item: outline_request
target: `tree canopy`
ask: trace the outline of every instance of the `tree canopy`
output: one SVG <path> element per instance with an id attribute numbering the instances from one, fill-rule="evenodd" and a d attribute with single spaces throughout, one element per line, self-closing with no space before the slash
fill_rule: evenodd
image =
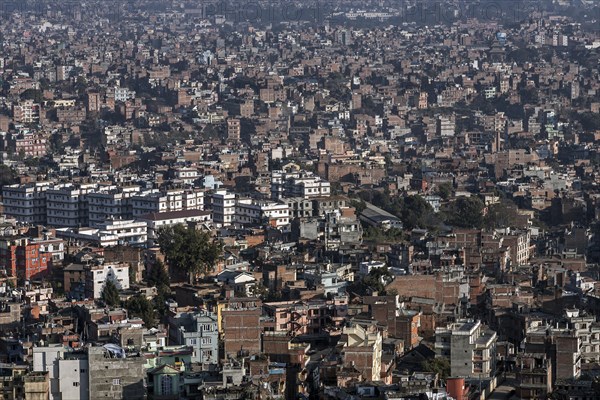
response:
<path id="1" fill-rule="evenodd" d="M 446 379 L 451 373 L 451 368 L 450 363 L 448 359 L 444 357 L 436 357 L 423 361 L 421 366 L 425 372 L 437 373 L 440 379 Z"/>
<path id="2" fill-rule="evenodd" d="M 159 230 L 158 237 L 158 242 L 162 252 L 165 256 L 170 268 L 173 270 L 185 271 L 188 275 L 191 283 L 199 275 L 209 273 L 213 268 L 221 253 L 221 248 L 220 244 L 215 242 L 208 233 L 189 228 L 181 224 L 170 227 L 165 227 Z"/>
<path id="3" fill-rule="evenodd" d="M 16 178 L 16 172 L 11 168 L 5 165 L 0 165 L 0 187 L 10 184 L 14 183 Z"/>
<path id="4" fill-rule="evenodd" d="M 145 297 L 138 294 L 128 300 L 125 304 L 125 308 L 127 309 L 131 316 L 135 316 L 141 318 L 147 328 L 156 326 L 155 308 L 152 302 Z"/>
<path id="5" fill-rule="evenodd" d="M 164 293 L 169 291 L 170 283 L 170 278 L 168 273 L 163 263 L 159 261 L 154 264 L 150 270 L 146 279 L 147 283 L 156 287 L 159 294 Z"/>
<path id="6" fill-rule="evenodd" d="M 108 306 L 112 307 L 116 306 L 120 304 L 120 300 L 119 291 L 115 284 L 111 279 L 107 279 L 101 294 L 101 298 Z"/>
<path id="7" fill-rule="evenodd" d="M 463 228 L 481 228 L 483 224 L 483 212 L 485 205 L 482 200 L 477 197 L 474 196 L 470 197 L 459 197 L 448 205 L 445 211 L 444 209 L 445 222 L 450 225 Z"/>

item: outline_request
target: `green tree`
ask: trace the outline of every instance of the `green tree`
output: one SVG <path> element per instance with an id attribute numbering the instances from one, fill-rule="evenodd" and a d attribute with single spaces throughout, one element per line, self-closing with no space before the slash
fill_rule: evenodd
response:
<path id="1" fill-rule="evenodd" d="M 387 267 L 387 266 L 382 268 L 373 268 L 363 279 L 363 283 L 369 287 L 372 291 L 377 292 L 381 295 L 385 294 L 385 286 L 393 281 L 393 276 Z"/>
<path id="2" fill-rule="evenodd" d="M 438 185 L 436 190 L 436 194 L 442 198 L 444 200 L 446 200 L 451 196 L 452 192 L 452 186 L 449 182 L 445 182 Z"/>
<path id="3" fill-rule="evenodd" d="M 485 206 L 482 200 L 474 196 L 469 197 L 460 197 L 453 201 L 445 211 L 445 222 L 450 225 L 465 228 L 481 228 L 483 224 L 483 211 Z"/>
<path id="4" fill-rule="evenodd" d="M 197 275 L 206 274 L 212 270 L 221 253 L 221 248 L 220 244 L 215 242 L 207 232 L 197 230 L 188 228 L 181 224 L 160 229 L 158 235 L 158 243 L 170 267 L 176 270 L 184 271 L 188 276 L 190 283 L 193 283 Z"/>
<path id="5" fill-rule="evenodd" d="M 422 197 L 418 195 L 412 195 L 406 197 L 404 200 L 401 213 L 403 222 L 406 229 L 425 228 L 427 224 L 426 217 L 432 214 L 433 210 L 429 203 Z"/>
<path id="6" fill-rule="evenodd" d="M 517 221 L 518 215 L 518 208 L 510 199 L 502 199 L 499 203 L 493 204 L 488 207 L 487 213 L 483 219 L 483 224 L 485 228 L 490 229 L 514 227 Z"/>
<path id="7" fill-rule="evenodd" d="M 150 271 L 146 280 L 148 284 L 156 287 L 159 293 L 165 293 L 169 292 L 170 284 L 170 278 L 165 266 L 161 261 L 157 261 L 152 267 Z"/>
<path id="8" fill-rule="evenodd" d="M 120 300 L 119 291 L 115 284 L 111 279 L 107 279 L 101 294 L 101 298 L 108 306 L 112 307 L 116 306 L 120 304 Z"/>
<path id="9" fill-rule="evenodd" d="M 0 187 L 10 184 L 14 183 L 16 178 L 16 172 L 11 168 L 5 165 L 0 165 Z"/>
<path id="10" fill-rule="evenodd" d="M 450 375 L 451 371 L 450 363 L 448 359 L 444 357 L 438 357 L 434 358 L 428 359 L 422 362 L 421 366 L 424 371 L 427 372 L 437 373 L 440 378 L 445 380 Z"/>
<path id="11" fill-rule="evenodd" d="M 135 316 L 140 318 L 143 320 L 146 327 L 152 327 L 156 326 L 156 322 L 155 311 L 153 303 L 144 296 L 139 294 L 129 299 L 125 304 L 125 307 L 128 311 L 131 316 Z"/>

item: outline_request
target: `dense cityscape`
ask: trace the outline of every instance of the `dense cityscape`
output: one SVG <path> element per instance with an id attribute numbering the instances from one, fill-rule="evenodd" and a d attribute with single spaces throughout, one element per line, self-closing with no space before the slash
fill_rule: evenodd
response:
<path id="1" fill-rule="evenodd" d="M 489 1 L 451 0 L 270 2 L 266 1 L 47 1 L 2 2 L 0 15 L 0 400 L 190 399 L 203 400 L 296 399 L 351 400 L 600 399 L 600 3 L 590 0 Z"/>

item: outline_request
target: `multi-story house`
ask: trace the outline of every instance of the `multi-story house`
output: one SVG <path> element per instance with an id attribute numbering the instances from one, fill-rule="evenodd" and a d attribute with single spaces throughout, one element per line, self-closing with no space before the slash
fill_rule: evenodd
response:
<path id="1" fill-rule="evenodd" d="M 18 134 L 14 138 L 14 150 L 16 154 L 24 157 L 39 158 L 45 156 L 47 153 L 47 141 L 43 134 L 31 132 L 23 132 Z"/>
<path id="2" fill-rule="evenodd" d="M 200 363 L 205 370 L 217 365 L 219 359 L 218 350 L 219 334 L 216 314 L 205 310 L 199 310 L 201 311 L 177 312 L 169 316 L 169 336 L 173 344 L 184 345 L 193 348 L 192 362 Z"/>
<path id="3" fill-rule="evenodd" d="M 220 328 L 224 344 L 224 351 L 226 356 L 235 356 L 242 352 L 246 352 L 250 354 L 257 354 L 261 352 L 261 334 L 262 330 L 261 326 L 262 304 L 260 299 L 249 297 L 243 298 L 232 298 L 225 302 L 218 305 Z"/>
<path id="4" fill-rule="evenodd" d="M 109 280 L 113 282 L 117 288 L 123 290 L 128 289 L 130 285 L 129 278 L 129 266 L 125 264 L 103 264 L 99 265 L 87 265 L 85 268 L 85 293 L 87 298 L 99 299 L 106 283 Z"/>
<path id="5" fill-rule="evenodd" d="M 32 100 L 24 100 L 18 104 L 13 106 L 13 118 L 16 123 L 31 124 L 39 122 L 40 114 L 40 105 Z"/>
<path id="6" fill-rule="evenodd" d="M 266 201 L 258 201 L 250 199 L 238 199 L 235 206 L 235 212 L 233 220 L 234 224 L 238 224 L 243 226 L 252 225 L 258 225 L 267 224 L 273 227 L 281 229 L 286 229 L 290 223 L 288 204 Z"/>
<path id="7" fill-rule="evenodd" d="M 105 246 L 116 245 L 145 246 L 147 243 L 147 225 L 144 221 L 130 220 L 117 220 L 109 219 L 104 222 L 97 225 L 99 230 L 98 234 L 103 237 L 105 242 L 112 242 L 111 237 L 114 237 L 114 243 L 104 243 Z"/>
<path id="8" fill-rule="evenodd" d="M 158 236 L 158 229 L 179 224 L 200 223 L 212 224 L 211 211 L 206 211 L 190 209 L 190 210 L 171 211 L 163 212 L 156 212 L 144 215 L 138 218 L 137 221 L 144 221 L 147 225 L 148 246 L 153 246 Z"/>
<path id="9" fill-rule="evenodd" d="M 493 375 L 496 366 L 495 353 L 497 337 L 496 333 L 483 325 L 480 321 L 466 320 L 461 320 L 449 324 L 445 327 L 437 327 L 435 334 L 436 338 L 435 349 L 437 357 L 447 357 L 450 361 L 451 375 L 461 377 L 488 377 Z"/>
<path id="10" fill-rule="evenodd" d="M 273 171 L 271 175 L 271 197 L 276 200 L 286 197 L 294 197 L 311 198 L 329 196 L 331 193 L 330 183 L 311 173 L 307 172 L 295 172 Z"/>
<path id="11" fill-rule="evenodd" d="M 214 224 L 218 226 L 228 226 L 233 224 L 236 207 L 236 196 L 234 193 L 230 193 L 225 190 L 219 190 L 212 194 L 212 212 Z"/>
<path id="12" fill-rule="evenodd" d="M 9 276 L 17 277 L 21 281 L 32 279 L 38 279 L 46 275 L 52 264 L 52 254 L 45 251 L 45 246 L 26 237 L 19 238 L 11 238 L 0 241 L 0 268 L 4 268 Z"/>
<path id="13" fill-rule="evenodd" d="M 352 367 L 359 371 L 364 380 L 373 382 L 381 380 L 382 345 L 383 339 L 380 331 L 371 327 L 365 328 L 359 324 L 351 327 L 344 327 L 342 333 L 341 341 L 343 344 L 343 361 L 345 366 Z"/>
<path id="14" fill-rule="evenodd" d="M 340 328 L 347 313 L 348 307 L 348 296 L 337 296 L 330 300 L 289 301 L 285 302 L 265 303 L 263 307 L 266 315 L 274 319 L 274 331 L 280 331 L 287 332 L 294 336 L 299 335 L 320 334 L 326 330 L 334 330 Z"/>
<path id="15" fill-rule="evenodd" d="M 311 200 L 299 197 L 287 198 L 285 200 L 288 206 L 290 219 L 298 218 L 311 217 L 313 214 L 313 203 Z"/>

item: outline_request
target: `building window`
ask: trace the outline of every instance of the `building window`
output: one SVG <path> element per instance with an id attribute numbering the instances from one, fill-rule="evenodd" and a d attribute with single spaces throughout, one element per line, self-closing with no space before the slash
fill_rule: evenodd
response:
<path id="1" fill-rule="evenodd" d="M 172 385 L 172 378 L 170 375 L 166 375 L 162 377 L 161 382 L 161 389 L 162 395 L 171 395 L 173 394 Z"/>
<path id="2" fill-rule="evenodd" d="M 75 387 L 79 387 L 79 382 L 73 382 L 73 386 Z"/>
<path id="3" fill-rule="evenodd" d="M 112 384 L 114 385 L 118 385 L 122 384 L 120 382 L 120 378 L 114 378 Z"/>

